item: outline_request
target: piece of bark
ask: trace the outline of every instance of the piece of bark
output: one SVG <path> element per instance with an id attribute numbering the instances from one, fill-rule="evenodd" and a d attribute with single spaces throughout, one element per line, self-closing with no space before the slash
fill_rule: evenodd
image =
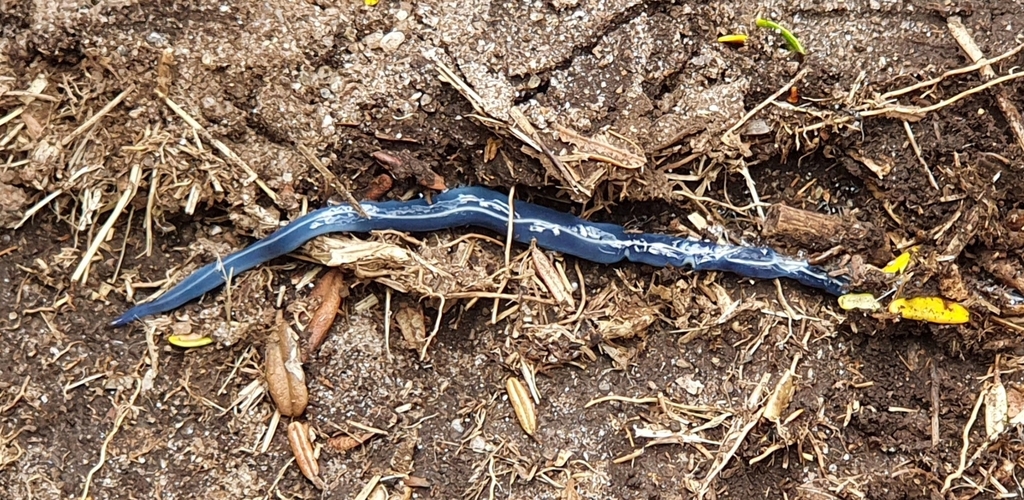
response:
<path id="1" fill-rule="evenodd" d="M 965 301 L 970 297 L 970 293 L 963 279 L 958 266 L 954 263 L 951 263 L 943 269 L 939 279 L 939 286 L 943 296 L 952 300 L 959 301 Z"/>
<path id="2" fill-rule="evenodd" d="M 361 199 L 367 201 L 378 201 L 392 189 L 393 185 L 393 181 L 390 175 L 386 174 L 380 174 L 372 180 L 369 184 L 363 191 L 360 196 Z"/>
<path id="3" fill-rule="evenodd" d="M 774 204 L 767 210 L 762 235 L 771 240 L 798 246 L 809 251 L 824 251 L 838 245 L 866 254 L 870 262 L 884 264 L 892 257 L 883 231 L 872 224 L 859 221 L 851 217 L 843 217 L 818 213 L 792 207 L 782 204 Z"/>

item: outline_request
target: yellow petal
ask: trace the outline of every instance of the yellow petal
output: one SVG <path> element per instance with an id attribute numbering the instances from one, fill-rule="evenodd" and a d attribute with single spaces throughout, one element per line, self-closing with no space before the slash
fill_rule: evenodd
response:
<path id="1" fill-rule="evenodd" d="M 720 43 L 743 44 L 748 39 L 748 35 L 742 34 L 731 34 L 718 37 L 717 41 Z"/>
<path id="2" fill-rule="evenodd" d="M 364 5 L 369 6 L 373 6 L 377 5 L 379 0 L 364 0 Z"/>
<path id="3" fill-rule="evenodd" d="M 187 348 L 193 348 L 205 346 L 210 344 L 214 341 L 212 338 L 198 334 L 189 334 L 185 335 L 173 335 L 168 338 L 168 342 L 176 347 Z"/>
<path id="4" fill-rule="evenodd" d="M 845 310 L 863 310 L 874 311 L 880 309 L 881 306 L 872 294 L 868 293 L 854 293 L 845 295 L 838 297 L 839 306 Z"/>
<path id="5" fill-rule="evenodd" d="M 891 274 L 900 274 L 909 266 L 912 254 L 916 252 L 917 247 L 912 247 L 887 264 L 882 270 L 883 272 Z"/>
<path id="6" fill-rule="evenodd" d="M 903 298 L 892 301 L 888 309 L 890 313 L 897 314 L 906 319 L 922 321 L 939 324 L 962 324 L 970 321 L 970 312 L 960 304 L 938 297 L 917 297 L 908 299 Z"/>

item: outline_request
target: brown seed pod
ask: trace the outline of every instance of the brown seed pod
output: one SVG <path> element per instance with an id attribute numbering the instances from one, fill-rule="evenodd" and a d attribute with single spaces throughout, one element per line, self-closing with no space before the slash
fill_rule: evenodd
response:
<path id="1" fill-rule="evenodd" d="M 288 440 L 298 467 L 304 476 L 321 489 L 325 487 L 324 483 L 319 477 L 319 465 L 317 461 L 310 437 L 308 424 L 302 422 L 296 421 L 289 424 L 287 434 Z"/>
<path id="2" fill-rule="evenodd" d="M 308 403 L 308 392 L 304 373 L 294 332 L 283 318 L 283 313 L 279 311 L 274 333 L 267 342 L 265 352 L 265 376 L 269 387 L 269 391 L 280 413 L 285 416 L 296 417 L 302 414 Z"/>
<path id="3" fill-rule="evenodd" d="M 525 432 L 531 436 L 535 434 L 537 427 L 536 413 L 534 404 L 529 392 L 518 378 L 514 377 L 510 377 L 506 382 L 506 389 L 512 406 L 521 426 Z"/>
<path id="4" fill-rule="evenodd" d="M 316 353 L 325 339 L 336 318 L 342 300 L 347 294 L 342 272 L 339 268 L 332 268 L 319 281 L 311 293 L 311 298 L 318 299 L 319 305 L 313 314 L 308 326 L 309 338 L 306 353 L 307 359 Z"/>

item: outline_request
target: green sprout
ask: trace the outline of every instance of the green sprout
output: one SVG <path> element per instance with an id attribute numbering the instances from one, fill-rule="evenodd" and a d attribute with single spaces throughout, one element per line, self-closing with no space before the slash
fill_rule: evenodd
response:
<path id="1" fill-rule="evenodd" d="M 795 35 L 790 31 L 772 20 L 759 18 L 756 21 L 756 26 L 760 28 L 765 28 L 777 31 L 784 39 L 787 43 L 791 51 L 803 55 L 807 54 L 802 45 Z"/>

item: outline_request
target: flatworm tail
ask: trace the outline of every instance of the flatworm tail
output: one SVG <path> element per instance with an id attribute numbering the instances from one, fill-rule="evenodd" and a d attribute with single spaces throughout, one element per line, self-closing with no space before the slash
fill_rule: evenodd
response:
<path id="1" fill-rule="evenodd" d="M 507 231 L 509 208 L 507 196 L 478 186 L 451 190 L 437 196 L 432 204 L 423 199 L 406 202 L 393 201 L 362 204 L 370 218 L 363 218 L 349 205 L 327 207 L 308 214 L 246 248 L 205 266 L 153 301 L 135 306 L 112 322 L 112 326 L 123 326 L 137 319 L 173 310 L 224 284 L 229 276 L 234 276 L 295 250 L 316 236 L 337 232 L 367 232 L 377 230 L 393 230 L 405 232 L 426 232 L 466 226 L 476 226 L 503 234 Z M 758 279 L 788 278 L 835 295 L 844 293 L 849 283 L 803 261 L 783 256 L 768 248 L 731 246 L 691 240 L 660 234 L 627 234 L 621 226 L 586 221 L 575 216 L 525 202 L 515 202 L 513 239 L 523 244 L 535 240 L 539 247 L 599 263 L 609 264 L 625 260 L 660 267 L 671 266 L 703 271 L 723 271 Z"/>

